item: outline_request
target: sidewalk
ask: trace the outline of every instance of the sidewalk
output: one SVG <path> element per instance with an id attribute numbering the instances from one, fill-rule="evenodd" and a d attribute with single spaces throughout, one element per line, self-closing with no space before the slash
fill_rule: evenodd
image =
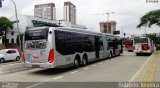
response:
<path id="1" fill-rule="evenodd" d="M 160 82 L 160 51 L 155 51 L 152 55 L 150 61 L 148 62 L 148 66 L 145 67 L 147 67 L 146 70 L 146 71 L 143 78 L 142 82 Z"/>
<path id="2" fill-rule="evenodd" d="M 154 80 L 154 82 L 160 82 L 160 51 L 158 51 L 158 57 L 157 55 L 158 58 L 156 70 Z"/>

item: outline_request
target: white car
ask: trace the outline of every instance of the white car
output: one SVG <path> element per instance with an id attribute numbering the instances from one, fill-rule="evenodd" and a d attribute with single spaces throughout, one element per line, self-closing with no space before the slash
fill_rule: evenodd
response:
<path id="1" fill-rule="evenodd" d="M 14 60 L 19 61 L 20 59 L 20 54 L 18 50 L 16 49 L 2 49 L 4 50 L 0 50 L 0 63 L 2 63 L 6 61 Z"/>

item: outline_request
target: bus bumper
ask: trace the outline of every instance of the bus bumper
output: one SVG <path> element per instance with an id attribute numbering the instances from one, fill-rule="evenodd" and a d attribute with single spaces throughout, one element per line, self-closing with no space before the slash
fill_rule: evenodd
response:
<path id="1" fill-rule="evenodd" d="M 25 68 L 54 68 L 54 67 L 53 63 L 36 63 L 24 62 L 23 65 Z"/>
<path id="2" fill-rule="evenodd" d="M 141 51 L 134 50 L 134 53 L 142 53 L 151 54 L 153 52 L 151 50 Z"/>

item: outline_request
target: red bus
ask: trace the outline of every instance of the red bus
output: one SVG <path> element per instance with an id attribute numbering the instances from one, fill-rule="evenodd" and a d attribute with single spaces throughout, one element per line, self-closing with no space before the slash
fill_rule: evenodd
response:
<path id="1" fill-rule="evenodd" d="M 125 44 L 125 49 L 130 52 L 132 52 L 134 49 L 134 39 L 127 39 L 126 41 L 125 39 L 124 46 Z"/>

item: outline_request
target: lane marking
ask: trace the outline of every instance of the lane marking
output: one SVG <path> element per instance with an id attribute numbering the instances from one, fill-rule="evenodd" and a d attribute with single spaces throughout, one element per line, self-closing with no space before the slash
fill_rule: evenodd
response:
<path id="1" fill-rule="evenodd" d="M 78 72 L 79 71 L 74 71 L 69 74 L 74 74 Z"/>
<path id="2" fill-rule="evenodd" d="M 89 69 L 89 67 L 84 67 L 86 68 L 82 68 L 85 70 Z"/>
<path id="3" fill-rule="evenodd" d="M 43 84 L 43 82 L 39 82 L 41 83 L 34 84 L 28 87 L 25 88 L 33 88 L 39 85 Z"/>
<path id="4" fill-rule="evenodd" d="M 95 67 L 97 65 L 92 65 L 90 66 Z"/>
<path id="5" fill-rule="evenodd" d="M 51 79 L 56 80 L 61 78 L 65 76 L 59 76 Z"/>
<path id="6" fill-rule="evenodd" d="M 99 64 L 100 65 L 104 63 L 101 62 L 97 64 Z"/>
<path id="7" fill-rule="evenodd" d="M 27 87 L 25 88 L 33 88 L 40 85 L 45 83 L 46 82 L 50 82 L 52 80 L 47 80 L 47 81 L 37 83 Z M 65 77 L 63 76 L 59 76 L 51 79 L 54 80 L 55 80 Z"/>
<path id="8" fill-rule="evenodd" d="M 152 54 L 148 59 L 148 60 L 144 62 L 144 63 L 141 67 L 136 73 L 130 80 L 129 82 L 133 82 L 135 79 L 139 74 L 142 70 L 147 64 L 150 60 L 151 58 L 152 60 Z"/>

